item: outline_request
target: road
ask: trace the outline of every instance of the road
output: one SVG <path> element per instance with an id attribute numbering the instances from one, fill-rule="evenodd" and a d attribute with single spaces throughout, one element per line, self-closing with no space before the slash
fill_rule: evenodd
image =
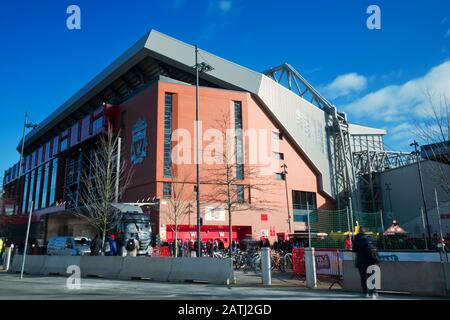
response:
<path id="1" fill-rule="evenodd" d="M 93 300 L 98 299 L 119 300 L 123 299 L 132 300 L 173 300 L 185 299 L 194 300 L 241 300 L 245 299 L 260 300 L 320 300 L 324 299 L 337 300 L 367 299 L 356 293 L 350 293 L 339 290 L 311 290 L 298 286 L 284 286 L 264 287 L 256 285 L 234 285 L 230 286 L 222 285 L 183 283 L 161 283 L 142 280 L 125 281 L 121 280 L 110 280 L 94 278 L 81 278 L 81 289 L 69 289 L 66 284 L 68 278 L 55 276 L 33 276 L 25 275 L 21 281 L 19 274 L 0 273 L 0 300 L 30 300 L 39 299 L 51 300 L 55 299 L 74 300 Z M 379 299 L 383 300 L 404 299 L 418 299 L 420 298 L 403 295 L 380 294 Z"/>

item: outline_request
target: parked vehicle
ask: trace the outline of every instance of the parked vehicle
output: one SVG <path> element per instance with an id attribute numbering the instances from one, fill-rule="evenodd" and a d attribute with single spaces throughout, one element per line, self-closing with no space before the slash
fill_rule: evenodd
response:
<path id="1" fill-rule="evenodd" d="M 79 255 L 90 255 L 90 245 L 91 239 L 87 237 L 57 236 L 59 237 L 54 237 L 49 240 L 47 247 L 47 255 L 59 255 L 57 256 L 66 255 L 74 256 Z"/>
<path id="2" fill-rule="evenodd" d="M 137 255 L 149 255 L 151 248 L 151 241 L 152 231 L 150 223 L 150 218 L 148 215 L 140 213 L 130 213 L 126 212 L 128 213 L 123 214 L 122 218 L 120 222 L 116 228 L 117 232 L 123 239 L 123 244 L 127 243 L 128 240 L 132 238 L 137 240 L 139 244 Z"/>

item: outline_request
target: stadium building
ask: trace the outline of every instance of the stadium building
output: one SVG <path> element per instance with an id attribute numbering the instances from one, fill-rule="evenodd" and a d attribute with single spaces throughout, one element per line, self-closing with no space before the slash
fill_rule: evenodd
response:
<path id="1" fill-rule="evenodd" d="M 109 125 L 122 135 L 122 159 L 132 167 L 132 179 L 120 201 L 124 203 L 148 203 L 143 208 L 150 215 L 154 231 L 164 240 L 173 240 L 173 228 L 168 207 L 173 183 L 179 183 L 180 176 L 186 174 L 186 199 L 189 203 L 189 210 L 179 223 L 179 239 L 196 239 L 195 160 L 195 134 L 196 90 L 195 47 L 152 30 L 132 47 L 48 117 L 26 136 L 23 162 L 5 171 L 3 184 L 5 195 L 1 218 L 13 236 L 22 235 L 33 200 L 32 237 L 45 240 L 54 235 L 83 235 L 90 231 L 85 222 L 72 213 L 71 209 L 79 205 L 78 197 L 85 157 L 91 153 L 99 137 Z M 217 121 L 227 115 L 230 128 L 244 133 L 235 135 L 236 162 L 244 164 L 236 166 L 233 183 L 239 203 L 253 204 L 244 210 L 233 213 L 233 239 L 268 237 L 272 242 L 279 235 L 306 230 L 305 214 L 307 208 L 332 210 L 350 207 L 354 210 L 373 212 L 381 208 L 381 190 L 372 179 L 376 173 L 411 163 L 411 155 L 385 150 L 383 140 L 386 131 L 353 124 L 287 63 L 260 73 L 254 71 L 199 49 L 199 63 L 213 67 L 199 74 L 199 116 L 201 123 L 201 151 L 206 152 L 210 142 L 207 130 L 217 129 Z M 201 158 L 200 171 L 201 189 L 202 239 L 228 238 L 228 216 L 223 205 L 210 202 L 208 196 L 223 182 L 211 180 L 211 171 L 216 166 Z M 183 139 L 182 164 L 175 160 L 175 151 Z M 261 157 L 249 164 L 256 151 Z M 265 170 L 255 174 L 250 166 Z M 260 188 L 255 186 L 261 179 L 266 183 Z M 282 173 L 285 163 L 288 174 Z"/>

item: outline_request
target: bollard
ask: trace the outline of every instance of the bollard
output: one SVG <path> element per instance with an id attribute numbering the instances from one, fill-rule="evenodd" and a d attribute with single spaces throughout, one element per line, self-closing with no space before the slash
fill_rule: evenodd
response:
<path id="1" fill-rule="evenodd" d="M 314 252 L 314 248 L 305 248 L 305 261 L 306 277 L 307 287 L 312 289 L 317 287 L 317 281 L 316 268 Z"/>
<path id="2" fill-rule="evenodd" d="M 9 270 L 10 266 L 11 257 L 12 249 L 14 247 L 7 247 L 6 250 L 6 252 L 4 264 L 4 270 L 7 271 Z"/>
<path id="3" fill-rule="evenodd" d="M 262 281 L 264 285 L 271 285 L 271 256 L 270 249 L 269 247 L 265 247 L 261 249 L 261 261 L 262 277 Z"/>

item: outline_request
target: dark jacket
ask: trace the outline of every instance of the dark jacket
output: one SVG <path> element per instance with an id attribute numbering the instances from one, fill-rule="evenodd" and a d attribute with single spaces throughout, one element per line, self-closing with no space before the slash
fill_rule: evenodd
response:
<path id="1" fill-rule="evenodd" d="M 356 253 L 356 268 L 366 268 L 371 265 L 375 264 L 378 262 L 374 255 L 373 249 L 372 248 L 367 237 L 364 233 L 358 233 L 355 237 L 353 244 L 353 249 L 352 251 Z"/>
<path id="2" fill-rule="evenodd" d="M 102 247 L 102 240 L 100 238 L 96 237 L 92 242 L 91 247 L 91 254 L 92 256 L 96 256 L 100 255 L 100 254 Z"/>

